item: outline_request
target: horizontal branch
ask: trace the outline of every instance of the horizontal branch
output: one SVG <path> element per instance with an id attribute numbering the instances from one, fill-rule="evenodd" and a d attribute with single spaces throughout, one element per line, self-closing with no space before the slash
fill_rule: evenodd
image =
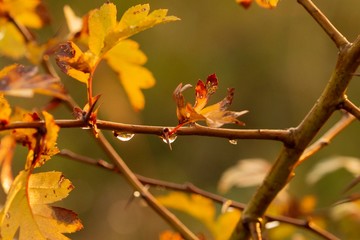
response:
<path id="1" fill-rule="evenodd" d="M 176 132 L 177 135 L 187 136 L 192 135 L 225 138 L 230 140 L 241 139 L 273 140 L 282 142 L 287 145 L 291 145 L 293 140 L 292 137 L 292 130 L 290 129 L 285 130 L 275 129 L 236 129 L 216 128 L 212 128 L 199 125 L 196 125 L 191 127 L 181 127 Z M 97 129 L 108 130 L 138 134 L 149 134 L 163 136 L 165 128 L 170 130 L 175 127 L 165 126 L 157 126 L 139 125 L 119 123 L 101 120 L 97 120 Z M 46 123 L 43 121 L 36 122 L 13 122 L 4 126 L 0 126 L 0 131 L 22 128 L 37 128 L 41 127 Z M 62 128 L 78 128 L 87 127 L 87 124 L 81 120 L 55 120 L 55 123 Z"/>
<path id="2" fill-rule="evenodd" d="M 142 184 L 154 187 L 160 187 L 160 188 L 188 193 L 197 194 L 209 199 L 220 204 L 235 208 L 241 210 L 245 209 L 245 204 L 235 201 L 230 200 L 224 197 L 204 190 L 190 183 L 180 184 L 151 178 L 136 174 L 137 177 Z M 306 229 L 311 232 L 325 239 L 336 240 L 339 239 L 327 231 L 320 228 L 315 225 L 312 221 L 300 219 L 284 216 L 275 216 L 266 214 L 264 219 L 268 222 L 276 221 Z M 100 159 L 96 159 L 78 154 L 66 149 L 62 149 L 58 155 L 73 160 L 90 165 L 100 167 L 105 169 L 116 173 L 121 174 L 118 168 L 104 160 Z"/>

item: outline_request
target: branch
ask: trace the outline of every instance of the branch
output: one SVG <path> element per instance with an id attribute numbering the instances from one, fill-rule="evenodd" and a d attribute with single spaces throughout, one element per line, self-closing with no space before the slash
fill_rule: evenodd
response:
<path id="1" fill-rule="evenodd" d="M 245 204 L 238 202 L 230 200 L 224 197 L 201 189 L 191 183 L 179 184 L 146 177 L 136 174 L 136 176 L 142 184 L 155 187 L 159 187 L 165 189 L 183 192 L 188 193 L 197 194 L 209 199 L 217 203 L 231 207 L 241 210 L 245 209 Z M 285 216 L 279 216 L 265 215 L 266 222 L 276 221 L 302 228 L 306 229 L 314 234 L 329 240 L 338 240 L 338 238 L 330 233 L 322 229 L 317 227 L 312 221 L 293 218 Z M 62 149 L 58 155 L 73 160 L 86 164 L 102 168 L 116 173 L 121 174 L 118 168 L 104 160 L 100 159 L 96 159 L 78 154 L 66 149 Z"/>
<path id="2" fill-rule="evenodd" d="M 287 145 L 293 145 L 293 138 L 292 129 L 285 130 L 257 129 L 245 129 L 247 130 L 239 129 L 213 128 L 197 125 L 193 127 L 182 127 L 177 130 L 176 134 L 186 136 L 192 135 L 225 138 L 230 140 L 237 139 L 252 139 L 273 140 L 282 142 Z M 165 129 L 171 129 L 174 127 L 166 126 L 155 126 L 139 125 L 119 123 L 101 120 L 97 119 L 97 129 L 118 131 L 122 132 L 138 134 L 150 134 L 159 136 L 163 135 Z M 44 121 L 32 122 L 22 122 L 13 122 L 4 126 L 0 126 L 0 131 L 22 128 L 37 128 L 42 127 L 45 123 Z M 82 120 L 71 120 L 61 119 L 54 122 L 61 128 L 76 128 L 87 127 L 87 124 Z"/>
<path id="3" fill-rule="evenodd" d="M 345 99 L 343 103 L 340 105 L 342 109 L 346 110 L 348 112 L 358 119 L 359 121 L 360 119 L 360 109 L 354 104 L 349 100 L 347 99 Z"/>
<path id="4" fill-rule="evenodd" d="M 341 119 L 328 130 L 324 135 L 311 145 L 305 149 L 299 160 L 296 165 L 297 166 L 304 162 L 306 160 L 311 156 L 326 146 L 328 146 L 333 138 L 334 138 L 349 125 L 353 122 L 355 118 L 354 116 L 347 113 L 344 113 Z"/>
<path id="5" fill-rule="evenodd" d="M 327 18 L 317 7 L 311 0 L 298 0 L 298 3 L 302 5 L 306 10 L 322 28 L 333 41 L 339 50 L 340 49 L 349 44 L 348 40 L 343 36 Z"/>
<path id="6" fill-rule="evenodd" d="M 345 98 L 345 93 L 352 77 L 360 63 L 360 36 L 351 44 L 345 44 L 344 40 L 339 42 L 338 37 L 334 37 L 337 45 L 342 45 L 338 57 L 336 66 L 324 90 L 308 114 L 294 131 L 294 136 L 295 142 L 294 146 L 284 146 L 280 152 L 275 163 L 261 185 L 253 196 L 242 214 L 242 218 L 238 223 L 231 237 L 232 240 L 244 239 L 248 239 L 249 235 L 240 238 L 239 233 L 244 230 L 243 223 L 249 225 L 249 223 L 254 222 L 259 218 L 263 217 L 268 207 L 277 195 L 287 184 L 291 180 L 294 175 L 294 170 L 298 161 L 306 148 L 330 117 L 338 108 L 339 104 L 343 102 Z M 310 1 L 300 1 L 309 5 Z M 317 20 L 324 19 L 319 17 Z M 318 14 L 310 11 L 313 14 Z M 325 24 L 324 26 L 330 26 Z"/>

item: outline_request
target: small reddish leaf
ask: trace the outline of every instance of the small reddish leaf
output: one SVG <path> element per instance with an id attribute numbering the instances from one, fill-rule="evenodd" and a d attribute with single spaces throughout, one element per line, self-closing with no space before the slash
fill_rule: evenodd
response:
<path id="1" fill-rule="evenodd" d="M 185 124 L 202 120 L 205 120 L 208 126 L 213 127 L 220 127 L 225 124 L 232 123 L 240 125 L 244 125 L 245 124 L 237 119 L 240 115 L 243 115 L 249 111 L 244 111 L 238 112 L 228 111 L 227 108 L 231 105 L 234 93 L 234 89 L 228 89 L 228 95 L 221 101 L 215 104 L 205 107 L 211 95 L 212 95 L 216 92 L 218 85 L 218 80 L 215 74 L 211 74 L 213 75 L 208 76 L 206 83 L 203 83 L 200 79 L 198 82 L 195 89 L 196 95 L 196 100 L 194 106 L 190 104 L 185 102 L 182 92 L 190 86 L 188 85 L 182 86 L 182 84 L 178 85 L 173 94 L 174 99 L 177 105 L 177 115 L 179 122 L 179 126 Z"/>

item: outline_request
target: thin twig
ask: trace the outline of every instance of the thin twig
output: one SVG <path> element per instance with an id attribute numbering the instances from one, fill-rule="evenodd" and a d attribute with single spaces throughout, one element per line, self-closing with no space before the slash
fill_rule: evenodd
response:
<path id="1" fill-rule="evenodd" d="M 275 129 L 235 129 L 217 128 L 213 128 L 197 125 L 194 127 L 182 127 L 177 130 L 176 134 L 186 136 L 192 135 L 224 138 L 232 140 L 235 139 L 248 139 L 271 140 L 280 141 L 287 145 L 291 145 L 293 140 L 292 137 L 292 129 L 285 130 Z M 96 123 L 98 129 L 118 131 L 122 132 L 138 134 L 150 134 L 159 136 L 163 136 L 164 129 L 171 129 L 174 127 L 166 126 L 157 126 L 139 125 L 111 122 L 98 119 Z M 42 126 L 46 123 L 44 121 L 30 122 L 25 122 L 17 121 L 4 126 L 0 126 L 0 131 L 22 128 L 37 128 Z M 73 120 L 61 119 L 54 122 L 61 128 L 76 128 L 85 127 L 88 125 L 81 120 Z"/>
<path id="2" fill-rule="evenodd" d="M 155 187 L 176 191 L 201 195 L 202 196 L 220 204 L 227 204 L 228 207 L 232 207 L 241 210 L 245 209 L 245 204 L 235 201 L 229 201 L 229 199 L 219 195 L 201 189 L 194 185 L 190 183 L 181 184 L 150 178 L 140 175 L 136 174 L 136 176 L 142 184 Z M 287 224 L 306 229 L 311 232 L 325 239 L 334 240 L 338 240 L 338 238 L 330 233 L 318 227 L 310 220 L 305 220 L 284 216 L 271 216 L 273 215 L 265 215 L 265 219 L 267 222 L 276 221 Z M 58 155 L 73 160 L 90 165 L 103 168 L 109 171 L 112 171 L 116 173 L 121 174 L 117 167 L 111 164 L 104 160 L 100 159 L 96 159 L 78 154 L 66 149 L 62 149 Z"/>
<path id="3" fill-rule="evenodd" d="M 334 138 L 348 126 L 355 120 L 355 116 L 348 114 L 350 113 L 344 113 L 341 119 L 328 130 L 325 134 L 312 144 L 308 147 L 305 150 L 298 161 L 296 166 L 300 165 L 302 163 L 315 153 L 319 151 L 326 146 L 328 146 L 333 138 Z"/>
<path id="4" fill-rule="evenodd" d="M 198 239 L 198 237 L 193 233 L 172 213 L 166 208 L 157 201 L 157 200 L 139 180 L 137 177 L 130 169 L 103 135 L 100 131 L 96 139 L 97 139 L 100 145 L 104 150 L 125 178 L 134 189 L 140 193 L 142 197 L 152 209 L 153 209 L 177 231 L 186 239 Z"/>
<path id="5" fill-rule="evenodd" d="M 261 226 L 260 222 L 252 222 L 248 225 L 250 233 L 252 238 L 252 240 L 260 240 L 264 239 L 262 237 Z"/>
<path id="6" fill-rule="evenodd" d="M 359 120 L 360 120 L 360 110 L 354 103 L 353 104 L 350 100 L 346 99 L 342 102 L 341 107 L 341 108 L 345 110 L 351 114 Z"/>
<path id="7" fill-rule="evenodd" d="M 314 19 L 323 29 L 329 36 L 333 41 L 339 50 L 340 49 L 349 44 L 349 42 L 346 38 L 346 37 L 341 34 L 336 28 L 322 12 L 317 7 L 311 0 L 298 0 L 298 3 L 302 5 L 306 10 Z"/>

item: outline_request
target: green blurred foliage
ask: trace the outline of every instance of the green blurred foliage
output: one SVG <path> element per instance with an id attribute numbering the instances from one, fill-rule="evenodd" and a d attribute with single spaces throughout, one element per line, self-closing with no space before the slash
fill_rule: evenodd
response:
<path id="1" fill-rule="evenodd" d="M 157 81 L 155 88 L 145 90 L 146 106 L 142 112 L 134 112 L 115 74 L 103 63 L 97 70 L 94 81 L 96 94 L 102 94 L 99 118 L 119 122 L 152 125 L 176 126 L 175 104 L 172 99 L 172 92 L 180 82 L 194 84 L 200 79 L 205 79 L 209 74 L 216 73 L 220 81 L 218 93 L 211 100 L 215 102 L 224 96 L 228 87 L 236 88 L 234 101 L 231 110 L 250 110 L 248 114 L 241 118 L 246 124 L 246 128 L 288 128 L 299 124 L 319 96 L 327 81 L 336 62 L 337 49 L 325 33 L 296 1 L 281 1 L 276 9 L 270 10 L 260 9 L 255 3 L 248 11 L 237 6 L 234 0 L 216 1 L 155 0 L 149 2 L 152 9 L 167 8 L 170 14 L 180 17 L 182 21 L 161 25 L 134 36 L 149 59 L 146 67 L 152 71 Z M 268 159 L 273 162 L 282 145 L 271 141 L 239 140 L 237 145 L 232 145 L 225 139 L 182 136 L 174 142 L 172 151 L 156 136 L 136 135 L 130 142 L 119 142 L 110 133 L 106 133 L 118 152 L 134 172 L 150 177 L 179 183 L 190 182 L 206 190 L 216 192 L 218 181 L 222 173 L 240 159 L 256 157 Z M 122 177 L 98 168 L 56 157 L 43 168 L 61 170 L 77 187 L 63 204 L 77 212 L 84 223 L 85 229 L 71 236 L 74 239 L 156 239 L 161 231 L 170 227 L 139 199 L 132 200 L 132 190 Z M 336 199 L 340 195 L 341 187 L 335 189 L 326 187 L 338 182 L 338 178 L 329 179 L 319 187 L 306 185 L 304 181 L 306 174 L 318 160 L 336 154 L 360 157 L 358 142 L 360 127 L 354 123 L 335 139 L 332 144 L 299 167 L 290 192 L 299 197 L 305 194 L 320 194 L 319 199 Z M 359 0 L 337 1 L 323 1 L 316 1 L 327 16 L 351 42 L 359 32 Z M 42 40 L 65 31 L 65 22 L 61 7 L 68 3 L 79 16 L 100 5 L 103 1 L 64 1 L 47 0 L 47 5 L 52 15 L 52 25 L 40 31 L 37 36 Z M 61 129 L 58 146 L 88 156 L 107 159 L 105 155 L 85 130 Z M 86 100 L 86 89 L 84 85 L 59 73 L 69 91 L 82 106 Z M 233 189 L 226 196 L 246 203 L 256 188 L 242 189 Z M 38 97 L 25 101 L 11 98 L 12 103 L 29 107 L 40 103 L 45 98 Z M 129 7 L 144 1 L 114 1 L 118 8 L 118 17 Z M 355 78 L 349 89 L 349 98 L 358 103 L 359 83 Z M 71 118 L 71 114 L 62 106 L 53 113 L 58 118 Z M 206 231 L 201 223 L 195 222 L 189 227 L 196 232 Z M 319 208 L 328 209 L 332 202 L 321 200 Z M 23 166 L 23 155 L 19 153 L 17 168 Z M 186 97 L 191 102 L 194 96 L 192 91 L 188 90 Z M 339 118 L 337 113 L 323 131 Z M 0 59 L 1 66 L 5 66 L 10 61 Z M 190 220 L 185 215 L 180 218 Z"/>

